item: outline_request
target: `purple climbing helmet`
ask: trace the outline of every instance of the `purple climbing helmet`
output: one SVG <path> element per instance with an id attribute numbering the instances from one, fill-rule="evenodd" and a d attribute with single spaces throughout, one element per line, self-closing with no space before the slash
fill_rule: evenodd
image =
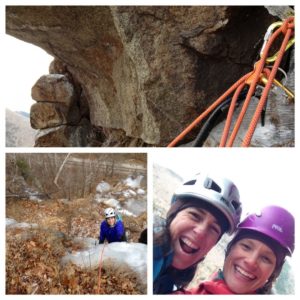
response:
<path id="1" fill-rule="evenodd" d="M 247 229 L 259 232 L 271 238 L 279 243 L 283 248 L 287 250 L 287 255 L 291 256 L 294 250 L 294 239 L 295 223 L 293 215 L 285 209 L 281 207 L 277 206 L 268 206 L 263 208 L 259 214 L 251 214 L 246 217 L 238 226 L 239 230 L 243 229 Z"/>

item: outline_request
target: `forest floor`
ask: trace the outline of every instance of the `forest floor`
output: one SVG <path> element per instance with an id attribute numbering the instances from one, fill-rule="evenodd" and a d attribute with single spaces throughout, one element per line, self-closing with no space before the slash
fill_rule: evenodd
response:
<path id="1" fill-rule="evenodd" d="M 6 203 L 6 217 L 14 219 L 18 222 L 24 222 L 37 225 L 30 228 L 14 228 L 7 227 L 6 232 L 6 294 L 142 294 L 146 292 L 141 286 L 133 272 L 127 272 L 122 274 L 116 270 L 103 266 L 100 281 L 98 281 L 98 269 L 82 269 L 75 265 L 70 263 L 65 267 L 60 264 L 61 257 L 67 253 L 71 253 L 82 250 L 84 246 L 78 242 L 74 242 L 74 237 L 86 237 L 98 239 L 99 233 L 99 226 L 103 218 L 101 214 L 103 210 L 102 204 L 97 203 L 90 197 L 69 201 L 60 199 L 35 202 L 24 199 L 9 199 Z M 144 213 L 138 217 L 123 216 L 124 223 L 129 236 L 128 242 L 137 242 L 141 232 L 146 226 L 148 214 Z"/>

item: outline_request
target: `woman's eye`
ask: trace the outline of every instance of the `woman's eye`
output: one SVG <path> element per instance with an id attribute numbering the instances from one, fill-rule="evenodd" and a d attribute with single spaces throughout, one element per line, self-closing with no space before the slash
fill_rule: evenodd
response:
<path id="1" fill-rule="evenodd" d="M 192 211 L 190 211 L 189 214 L 195 219 L 200 220 L 201 218 L 201 216 L 199 214 Z"/>
<path id="2" fill-rule="evenodd" d="M 246 250 L 246 251 L 251 249 L 251 247 L 247 244 L 243 243 L 239 244 L 241 245 L 242 249 Z"/>
<path id="3" fill-rule="evenodd" d="M 271 264 L 272 262 L 272 260 L 267 256 L 262 256 L 262 261 L 266 263 Z"/>
<path id="4" fill-rule="evenodd" d="M 220 233 L 220 229 L 217 227 L 213 226 L 209 227 L 211 228 L 211 230 L 219 235 Z"/>

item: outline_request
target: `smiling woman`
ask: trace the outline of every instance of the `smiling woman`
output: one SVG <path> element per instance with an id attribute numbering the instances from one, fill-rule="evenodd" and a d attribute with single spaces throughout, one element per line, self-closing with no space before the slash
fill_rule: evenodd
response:
<path id="1" fill-rule="evenodd" d="M 225 178 L 203 174 L 198 174 L 191 179 L 183 183 L 175 192 L 171 201 L 171 206 L 167 214 L 166 219 L 160 228 L 154 228 L 154 251 L 153 270 L 154 276 L 153 290 L 154 294 L 168 294 L 181 288 L 192 280 L 199 262 L 203 261 L 206 255 L 220 239 L 225 232 L 229 234 L 233 233 L 239 221 L 241 214 L 241 207 L 238 190 L 232 181 Z"/>
<path id="2" fill-rule="evenodd" d="M 224 277 L 228 286 L 235 294 L 242 294 L 255 293 L 256 290 L 265 284 L 275 269 L 276 261 L 276 257 L 273 251 L 269 248 L 265 242 L 261 242 L 253 237 L 252 239 L 249 234 L 248 238 L 244 238 L 238 241 L 231 250 L 225 262 L 224 269 Z"/>
<path id="3" fill-rule="evenodd" d="M 237 232 L 232 240 L 227 247 L 225 260 L 223 269 L 213 276 L 212 280 L 203 282 L 197 287 L 190 290 L 182 290 L 176 293 L 185 294 L 270 294 L 273 284 L 280 274 L 285 261 L 286 256 L 291 256 L 294 250 L 294 238 L 295 223 L 294 218 L 288 211 L 281 207 L 277 206 L 268 206 L 262 209 L 261 213 L 248 215 L 238 226 Z"/>
<path id="4" fill-rule="evenodd" d="M 216 243 L 224 231 L 221 228 L 222 223 L 212 214 L 200 207 L 193 206 L 191 202 L 191 207 L 185 208 L 179 212 L 171 223 L 170 228 L 171 242 L 174 249 L 174 255 L 172 265 L 177 269 L 185 269 L 186 267 L 194 264 L 201 260 L 205 255 Z"/>

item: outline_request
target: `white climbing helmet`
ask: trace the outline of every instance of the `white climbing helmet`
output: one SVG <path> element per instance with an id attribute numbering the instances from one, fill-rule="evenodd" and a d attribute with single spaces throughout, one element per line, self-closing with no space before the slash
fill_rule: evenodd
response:
<path id="1" fill-rule="evenodd" d="M 216 176 L 211 176 L 206 174 L 197 174 L 189 180 L 184 182 L 175 192 L 172 198 L 172 204 L 179 198 L 183 200 L 186 197 L 190 197 L 197 198 L 205 202 L 210 204 L 219 210 L 225 216 L 229 223 L 228 234 L 232 234 L 235 231 L 236 227 L 240 220 L 242 209 L 240 199 L 239 192 L 235 184 L 231 181 L 225 178 Z"/>
<path id="2" fill-rule="evenodd" d="M 116 215 L 115 210 L 112 208 L 106 208 L 104 212 L 105 214 L 105 218 L 115 217 Z"/>

